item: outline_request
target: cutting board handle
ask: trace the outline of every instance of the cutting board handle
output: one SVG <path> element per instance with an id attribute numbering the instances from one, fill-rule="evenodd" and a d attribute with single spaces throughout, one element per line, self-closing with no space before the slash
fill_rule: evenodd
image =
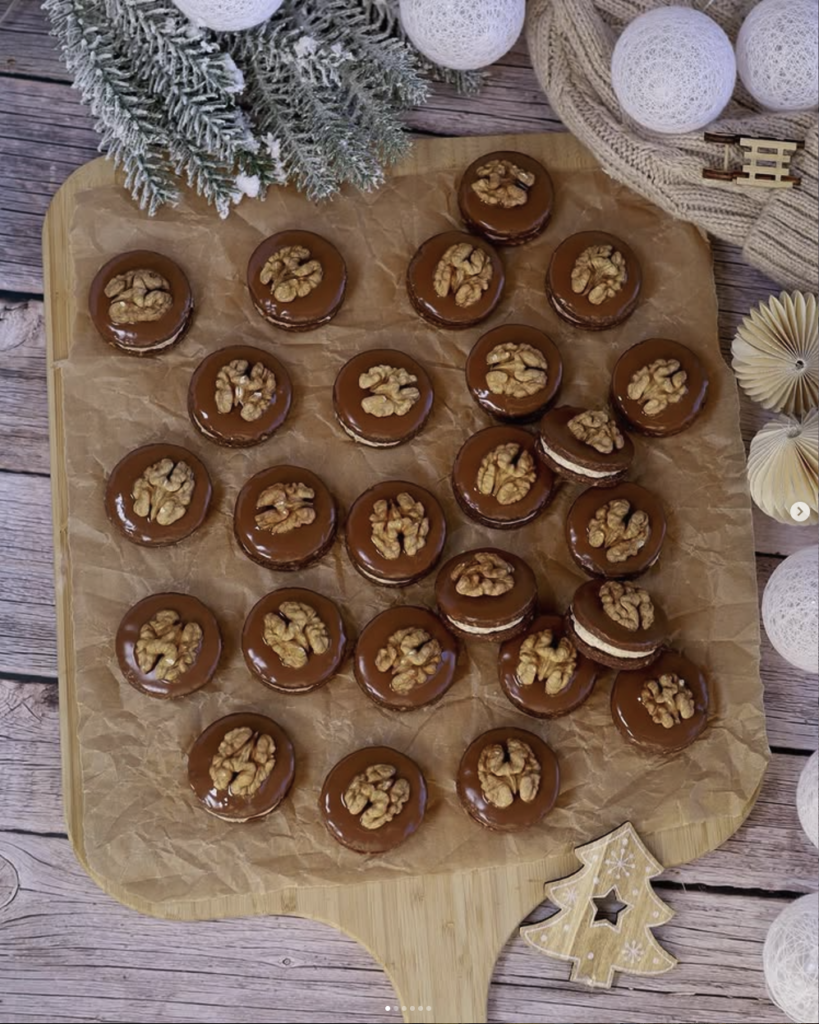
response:
<path id="1" fill-rule="evenodd" d="M 389 1003 L 391 1013 L 398 1009 L 405 1021 L 429 1024 L 486 1024 L 489 987 L 497 958 L 507 940 L 539 900 L 543 882 L 533 879 L 531 884 L 510 889 L 508 875 L 495 869 L 459 875 L 437 875 L 398 880 L 387 886 L 375 884 L 340 891 L 333 915 L 337 926 L 362 943 L 383 966 L 396 989 L 396 1001 Z"/>

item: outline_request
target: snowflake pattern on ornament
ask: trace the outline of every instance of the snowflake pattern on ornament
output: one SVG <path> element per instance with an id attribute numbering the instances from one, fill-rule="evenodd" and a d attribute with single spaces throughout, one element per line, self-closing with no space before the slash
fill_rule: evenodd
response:
<path id="1" fill-rule="evenodd" d="M 576 905 L 578 897 L 577 887 L 574 885 L 566 887 L 555 893 L 555 896 L 558 897 L 565 908 L 571 908 Z"/>
<path id="2" fill-rule="evenodd" d="M 623 849 L 611 853 L 604 862 L 606 867 L 610 869 L 614 878 L 617 879 L 621 877 L 628 878 L 635 866 L 635 859 L 634 854 L 627 849 Z"/>
<path id="3" fill-rule="evenodd" d="M 626 943 L 621 951 L 620 955 L 624 963 L 630 964 L 634 964 L 640 961 L 643 956 L 645 951 L 643 946 L 639 943 L 635 941 L 631 941 Z"/>

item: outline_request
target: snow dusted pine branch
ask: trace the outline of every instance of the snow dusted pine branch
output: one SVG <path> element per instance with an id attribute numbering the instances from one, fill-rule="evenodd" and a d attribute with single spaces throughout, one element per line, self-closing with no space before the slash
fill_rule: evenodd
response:
<path id="1" fill-rule="evenodd" d="M 368 190 L 383 181 L 383 167 L 402 156 L 409 143 L 400 118 L 401 110 L 425 102 L 430 77 L 448 80 L 467 92 L 479 87 L 480 75 L 457 75 L 428 63 L 402 35 L 396 0 L 287 0 L 268 23 L 247 32 L 224 34 L 196 28 L 168 0 L 45 0 L 44 4 L 75 85 L 95 116 L 102 148 L 125 172 L 127 184 L 142 207 L 152 214 L 163 204 L 178 201 L 180 177 L 215 206 L 223 217 L 243 195 L 263 195 L 268 186 L 292 181 L 313 199 L 328 198 L 347 182 Z"/>

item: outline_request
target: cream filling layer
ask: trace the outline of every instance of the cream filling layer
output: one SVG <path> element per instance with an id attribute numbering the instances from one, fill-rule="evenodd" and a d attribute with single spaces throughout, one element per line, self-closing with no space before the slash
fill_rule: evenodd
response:
<path id="1" fill-rule="evenodd" d="M 584 466 L 577 464 L 557 453 L 546 443 L 541 435 L 539 442 L 546 454 L 561 467 L 576 473 L 591 478 L 602 479 L 616 475 L 620 470 L 598 471 L 592 470 Z"/>
<path id="2" fill-rule="evenodd" d="M 645 657 L 651 651 L 634 652 L 626 651 L 616 647 L 601 640 L 581 625 L 577 620 L 573 612 L 571 618 L 572 626 L 578 637 L 580 639 L 591 647 L 615 657 L 627 659 L 640 659 Z"/>
<path id="3" fill-rule="evenodd" d="M 368 579 L 380 584 L 387 586 L 397 586 L 404 582 L 404 580 L 399 580 L 397 581 L 376 575 L 370 572 L 357 561 L 356 565 L 359 571 L 363 575 Z"/>
<path id="4" fill-rule="evenodd" d="M 387 442 L 378 442 L 367 439 L 356 433 L 350 428 L 338 417 L 336 417 L 340 425 L 345 432 L 349 436 L 358 443 L 373 448 L 386 448 L 397 447 L 403 439 L 397 441 Z"/>
<path id="5" fill-rule="evenodd" d="M 449 615 L 449 620 L 453 626 L 467 633 L 474 635 L 489 635 L 504 631 L 513 627 L 521 623 L 526 618 L 525 614 L 507 623 L 493 627 L 478 627 L 467 623 L 463 623 Z"/>

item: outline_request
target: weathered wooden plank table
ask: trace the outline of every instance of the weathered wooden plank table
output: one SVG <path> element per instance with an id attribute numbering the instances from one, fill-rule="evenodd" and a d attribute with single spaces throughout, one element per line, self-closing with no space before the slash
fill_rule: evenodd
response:
<path id="1" fill-rule="evenodd" d="M 0 738 L 0 1021 L 394 1021 L 401 1018 L 389 981 L 367 953 L 348 938 L 316 923 L 283 917 L 184 925 L 140 917 L 102 894 L 75 863 L 65 832 L 61 810 L 44 343 L 39 302 L 42 293 L 40 226 L 51 195 L 71 171 L 97 153 L 92 121 L 71 89 L 36 0 L 21 0 L 0 29 Z M 662 942 L 682 963 L 673 973 L 653 979 L 621 979 L 612 991 L 591 991 L 567 984 L 567 966 L 533 956 L 518 939 L 509 943 L 497 966 L 490 998 L 490 1021 L 782 1023 L 785 1017 L 767 1001 L 761 967 L 762 942 L 770 922 L 794 895 L 817 888 L 816 852 L 801 831 L 793 803 L 800 770 L 817 743 L 817 680 L 791 669 L 763 642 L 763 669 L 773 759 L 760 799 L 747 825 L 718 852 L 664 875 L 658 887 L 678 916 L 660 931 Z M 443 135 L 562 130 L 544 99 L 521 44 L 496 67 L 481 97 L 467 100 L 439 87 L 432 103 L 409 118 L 416 132 Z M 726 355 L 737 323 L 753 304 L 778 289 L 727 245 L 714 244 L 723 344 Z M 759 590 L 784 556 L 814 539 L 801 529 L 756 516 Z M 743 399 L 742 428 L 747 442 L 765 419 L 759 409 Z"/>

